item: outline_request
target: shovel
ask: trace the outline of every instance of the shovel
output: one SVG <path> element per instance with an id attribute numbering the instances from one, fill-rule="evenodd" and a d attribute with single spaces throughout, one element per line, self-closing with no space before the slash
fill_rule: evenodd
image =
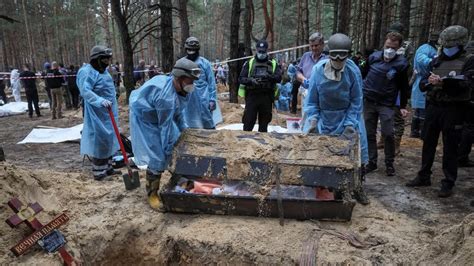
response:
<path id="1" fill-rule="evenodd" d="M 108 111 L 114 128 L 115 134 L 119 143 L 120 147 L 127 169 L 127 173 L 123 174 L 123 182 L 124 180 L 126 190 L 132 190 L 136 188 L 140 187 L 139 173 L 135 170 L 132 170 L 129 163 L 128 157 L 121 139 L 119 131 L 115 121 L 113 112 L 112 111 L 111 107 L 108 107 Z"/>

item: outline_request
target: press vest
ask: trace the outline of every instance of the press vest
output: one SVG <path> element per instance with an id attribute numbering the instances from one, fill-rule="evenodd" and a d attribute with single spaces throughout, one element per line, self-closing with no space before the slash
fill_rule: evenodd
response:
<path id="1" fill-rule="evenodd" d="M 270 61 L 259 62 L 254 59 L 256 58 L 252 58 L 249 60 L 248 77 L 254 77 L 256 68 L 262 66 L 266 67 L 268 72 L 270 72 L 274 74 L 277 66 L 277 63 L 275 59 L 270 60 L 271 64 L 271 65 L 267 63 Z M 258 88 L 248 87 L 240 83 L 239 87 L 239 91 L 238 93 L 240 97 L 245 97 L 245 91 L 246 89 L 253 90 Z M 277 91 L 278 89 L 275 83 L 275 95 L 277 95 Z"/>
<path id="2" fill-rule="evenodd" d="M 433 86 L 433 89 L 427 92 L 427 97 L 428 101 L 435 102 L 465 102 L 471 100 L 471 91 L 470 87 L 461 83 L 470 82 L 466 80 L 467 81 L 458 80 L 460 81 L 445 81 L 443 85 L 439 85 Z M 433 64 L 434 66 L 432 72 L 442 78 L 444 77 L 461 75 L 463 68 L 469 57 L 473 56 L 468 54 L 464 53 L 455 59 L 449 60 L 438 58 Z"/>

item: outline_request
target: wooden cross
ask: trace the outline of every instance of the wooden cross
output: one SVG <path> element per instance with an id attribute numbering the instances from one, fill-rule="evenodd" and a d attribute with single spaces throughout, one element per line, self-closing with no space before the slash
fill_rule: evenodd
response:
<path id="1" fill-rule="evenodd" d="M 26 237 L 10 250 L 17 256 L 19 256 L 24 253 L 39 240 L 50 233 L 61 225 L 67 222 L 69 218 L 66 214 L 62 214 L 46 225 L 44 225 L 34 216 L 43 210 L 40 204 L 36 203 L 25 205 L 17 198 L 13 198 L 8 203 L 8 205 L 16 214 L 7 219 L 6 222 L 10 227 L 15 228 L 19 225 L 24 222 L 30 229 L 34 231 L 32 234 Z M 79 265 L 63 246 L 58 251 L 66 265 Z"/>

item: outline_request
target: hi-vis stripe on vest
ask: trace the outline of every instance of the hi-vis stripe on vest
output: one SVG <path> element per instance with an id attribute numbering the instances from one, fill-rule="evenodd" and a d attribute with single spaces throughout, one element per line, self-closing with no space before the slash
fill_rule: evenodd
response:
<path id="1" fill-rule="evenodd" d="M 239 85 L 238 96 L 241 97 L 245 97 L 246 93 L 246 86 L 242 84 Z M 254 57 L 249 60 L 248 77 L 251 75 L 254 65 L 255 61 L 255 57 Z M 272 64 L 272 70 L 274 74 L 275 72 L 277 64 L 277 63 L 275 59 L 273 59 L 271 60 Z M 278 88 L 279 87 L 275 86 L 275 97 L 277 97 L 278 93 Z"/>

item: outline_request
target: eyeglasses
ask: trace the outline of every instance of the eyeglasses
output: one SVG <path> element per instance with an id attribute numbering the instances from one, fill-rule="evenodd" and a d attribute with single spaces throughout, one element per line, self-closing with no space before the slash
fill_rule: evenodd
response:
<path id="1" fill-rule="evenodd" d="M 349 51 L 345 50 L 331 50 L 333 51 L 329 51 L 329 55 L 330 59 L 335 60 L 342 60 L 346 59 L 349 55 Z"/>

